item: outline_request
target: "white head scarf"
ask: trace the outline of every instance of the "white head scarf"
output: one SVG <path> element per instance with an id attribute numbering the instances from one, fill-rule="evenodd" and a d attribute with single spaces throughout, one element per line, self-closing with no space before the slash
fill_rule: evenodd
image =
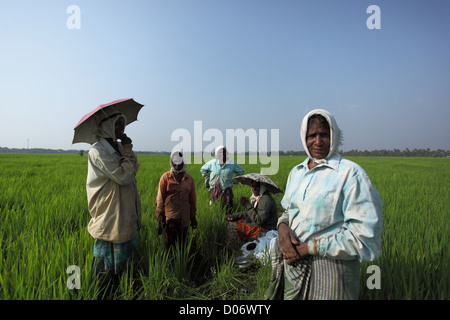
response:
<path id="1" fill-rule="evenodd" d="M 225 146 L 221 145 L 217 147 L 216 146 L 215 153 L 216 158 L 220 163 L 223 159 L 223 154 L 225 151 L 225 163 L 228 159 L 228 153 Z"/>
<path id="2" fill-rule="evenodd" d="M 123 117 L 125 121 L 125 127 L 127 124 L 127 119 L 122 113 L 113 111 L 108 114 L 105 114 L 105 117 L 101 120 L 100 121 L 98 126 L 95 130 L 95 133 L 98 141 L 102 138 L 110 138 L 114 140 L 118 140 L 117 139 L 115 135 L 115 124 L 117 120 L 121 117 Z"/>
<path id="3" fill-rule="evenodd" d="M 186 170 L 187 165 L 182 152 L 180 151 L 173 151 L 170 157 L 170 161 L 171 171 L 175 173 L 179 173 L 187 171 Z M 179 164 L 183 163 L 183 168 L 180 170 L 176 170 L 174 166 Z"/>
<path id="4" fill-rule="evenodd" d="M 333 115 L 327 111 L 322 109 L 316 109 L 309 112 L 303 119 L 300 132 L 301 134 L 301 140 L 304 148 L 308 156 L 312 160 L 317 163 L 326 163 L 326 159 L 327 159 L 338 150 L 338 148 L 342 143 L 343 137 L 342 132 L 338 126 L 335 120 Z M 329 125 L 330 129 L 330 149 L 328 154 L 325 159 L 317 159 L 313 158 L 309 152 L 306 142 L 306 136 L 308 128 L 308 121 L 310 117 L 317 114 L 322 115 L 327 121 Z"/>
<path id="5" fill-rule="evenodd" d="M 253 192 L 250 199 L 253 204 L 253 207 L 256 208 L 258 202 L 262 195 L 266 192 L 267 189 L 265 185 L 266 184 L 260 183 L 260 187 L 259 194 L 257 197 Z"/>

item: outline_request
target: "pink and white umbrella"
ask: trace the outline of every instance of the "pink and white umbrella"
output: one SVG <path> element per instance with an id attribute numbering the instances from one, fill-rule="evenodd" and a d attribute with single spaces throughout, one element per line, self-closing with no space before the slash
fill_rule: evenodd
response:
<path id="1" fill-rule="evenodd" d="M 92 144 L 96 142 L 97 140 L 95 132 L 99 125 L 100 121 L 113 114 L 114 113 L 121 113 L 127 118 L 127 125 L 137 120 L 137 116 L 140 110 L 144 105 L 137 102 L 132 99 L 121 99 L 105 104 L 99 106 L 95 109 L 84 116 L 82 118 L 74 128 L 74 137 L 72 143 L 80 143 L 82 142 Z"/>

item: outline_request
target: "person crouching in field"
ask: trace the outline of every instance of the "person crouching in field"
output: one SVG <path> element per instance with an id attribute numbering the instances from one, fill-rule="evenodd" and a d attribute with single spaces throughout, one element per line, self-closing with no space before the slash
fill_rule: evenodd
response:
<path id="1" fill-rule="evenodd" d="M 183 155 L 180 151 L 174 151 L 170 157 L 170 162 L 171 170 L 163 174 L 160 179 L 156 202 L 156 217 L 159 223 L 163 224 L 163 230 L 165 238 L 165 243 L 167 250 L 179 240 L 181 245 L 185 242 L 189 225 L 194 229 L 197 227 L 196 214 L 196 197 L 194 180 L 190 175 L 186 173 L 186 164 Z"/>
<path id="2" fill-rule="evenodd" d="M 256 239 L 261 231 L 275 230 L 277 226 L 278 217 L 276 204 L 266 187 L 265 183 L 253 182 L 252 185 L 252 189 L 251 204 L 247 197 L 241 197 L 240 203 L 248 210 L 227 215 L 225 218 L 229 223 L 227 228 L 226 239 L 227 244 L 233 249 L 238 249 L 243 241 L 251 241 Z"/>
<path id="3" fill-rule="evenodd" d="M 109 284 L 111 290 L 119 285 L 119 275 L 124 269 L 127 262 L 137 250 L 138 233 L 141 225 L 141 204 L 135 177 L 139 167 L 136 156 L 132 150 L 132 140 L 124 133 L 126 122 L 125 117 L 119 113 L 115 113 L 104 118 L 100 123 L 96 131 L 97 141 L 89 151 L 88 160 L 88 170 L 86 187 L 87 193 L 88 207 L 92 218 L 88 225 L 88 231 L 95 240 L 94 249 L 94 258 L 92 272 L 92 277 L 101 277 L 101 290 L 104 291 Z M 121 142 L 116 140 L 121 138 Z"/>

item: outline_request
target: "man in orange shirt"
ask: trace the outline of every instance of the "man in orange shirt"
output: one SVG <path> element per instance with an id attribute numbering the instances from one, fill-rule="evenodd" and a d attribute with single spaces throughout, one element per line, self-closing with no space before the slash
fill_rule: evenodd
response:
<path id="1" fill-rule="evenodd" d="M 186 172 L 186 165 L 183 155 L 180 151 L 174 151 L 171 155 L 170 160 L 171 170 L 163 174 L 160 179 L 158 192 L 156 200 L 156 217 L 159 223 L 163 223 L 164 229 L 166 248 L 169 248 L 178 241 L 184 242 L 187 235 L 189 224 L 194 230 L 197 226 L 196 215 L 196 201 L 195 186 L 193 178 Z"/>

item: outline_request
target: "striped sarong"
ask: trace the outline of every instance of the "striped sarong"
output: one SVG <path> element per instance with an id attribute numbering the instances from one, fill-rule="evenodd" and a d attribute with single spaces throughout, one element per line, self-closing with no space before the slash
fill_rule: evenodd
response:
<path id="1" fill-rule="evenodd" d="M 233 192 L 231 188 L 227 188 L 223 190 L 221 188 L 219 182 L 217 182 L 215 186 L 210 192 L 210 200 L 217 201 L 221 201 L 221 205 L 225 208 L 227 212 L 231 211 L 233 206 L 233 199 L 234 197 Z"/>
<path id="2" fill-rule="evenodd" d="M 137 247 L 138 237 L 136 237 L 127 242 L 121 243 L 114 243 L 98 239 L 95 240 L 94 249 L 94 256 L 93 273 L 114 272 L 112 273 L 119 274 L 125 267 L 127 262 L 133 255 L 137 251 Z"/>
<path id="3" fill-rule="evenodd" d="M 276 300 L 332 300 L 357 299 L 359 294 L 360 268 L 360 263 L 356 260 L 341 260 L 318 256 L 307 256 L 290 265 L 283 259 L 277 239 L 271 255 L 272 269 L 272 276 L 270 284 L 265 294 L 265 299 Z"/>

